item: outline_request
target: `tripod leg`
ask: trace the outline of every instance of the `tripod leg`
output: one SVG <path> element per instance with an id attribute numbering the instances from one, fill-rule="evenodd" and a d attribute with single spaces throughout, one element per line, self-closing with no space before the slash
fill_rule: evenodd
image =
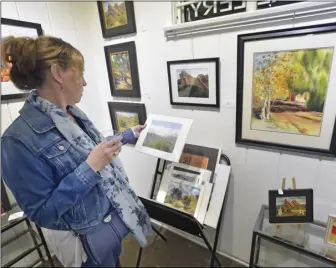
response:
<path id="1" fill-rule="evenodd" d="M 143 248 L 139 247 L 138 256 L 137 260 L 136 267 L 140 267 L 140 265 L 142 254 L 142 249 Z"/>
<path id="2" fill-rule="evenodd" d="M 209 242 L 204 234 L 202 230 L 200 230 L 201 237 L 202 237 L 206 245 L 211 253 L 213 253 L 213 249 L 214 250 L 211 246 Z M 217 261 L 218 266 L 221 267 L 221 264 L 216 255 L 214 256 L 216 263 Z"/>
<path id="3" fill-rule="evenodd" d="M 167 240 L 153 225 L 152 228 L 166 243 L 167 241 Z"/>

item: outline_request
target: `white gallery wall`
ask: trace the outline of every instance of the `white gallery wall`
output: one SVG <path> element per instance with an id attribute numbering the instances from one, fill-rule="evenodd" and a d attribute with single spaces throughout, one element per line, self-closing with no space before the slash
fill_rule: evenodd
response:
<path id="1" fill-rule="evenodd" d="M 285 151 L 265 150 L 248 147 L 236 147 L 235 142 L 235 123 L 236 113 L 235 109 L 237 66 L 237 34 L 276 29 L 335 21 L 335 19 L 278 25 L 233 32 L 218 33 L 204 36 L 167 41 L 164 36 L 163 27 L 171 25 L 171 2 L 134 2 L 137 35 L 130 35 L 104 40 L 102 37 L 97 6 L 97 2 L 1 2 L 1 17 L 41 23 L 45 34 L 59 36 L 81 50 L 85 58 L 85 77 L 88 83 L 80 106 L 93 121 L 99 129 L 103 130 L 112 128 L 106 101 L 116 100 L 125 101 L 135 101 L 130 98 L 115 98 L 111 97 L 103 46 L 135 40 L 136 44 L 140 83 L 142 97 L 140 102 L 146 104 L 147 114 L 152 113 L 191 118 L 194 120 L 187 142 L 193 144 L 220 148 L 232 161 L 232 176 L 219 244 L 219 250 L 246 262 L 248 261 L 253 227 L 261 205 L 267 203 L 268 190 L 280 188 L 282 177 L 287 177 L 287 183 L 291 183 L 291 178 L 295 175 L 298 188 L 314 188 L 314 204 L 315 219 L 326 221 L 328 213 L 336 213 L 336 161 L 319 157 L 290 154 Z M 166 61 L 197 58 L 220 57 L 220 97 L 221 105 L 220 110 L 200 108 L 196 109 L 181 106 L 172 108 L 169 101 L 169 94 Z M 132 185 L 139 195 L 148 197 L 157 159 L 137 152 L 132 146 L 124 146 L 121 156 Z M 2 131 L 17 115 L 22 103 L 15 102 L 1 105 L 1 121 Z"/>

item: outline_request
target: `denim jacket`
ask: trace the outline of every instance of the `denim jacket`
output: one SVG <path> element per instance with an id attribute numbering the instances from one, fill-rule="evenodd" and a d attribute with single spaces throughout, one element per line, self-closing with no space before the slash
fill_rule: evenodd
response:
<path id="1" fill-rule="evenodd" d="M 46 115 L 27 102 L 20 111 L 20 115 L 3 134 L 1 140 L 1 153 L 2 177 L 11 190 L 19 205 L 29 219 L 42 227 L 55 230 L 76 230 L 97 225 L 111 209 L 111 204 L 98 182 L 102 178 L 87 163 L 85 157 L 81 156 L 60 133 L 51 119 Z M 123 144 L 131 142 L 134 138 L 132 129 L 128 129 L 123 132 Z"/>

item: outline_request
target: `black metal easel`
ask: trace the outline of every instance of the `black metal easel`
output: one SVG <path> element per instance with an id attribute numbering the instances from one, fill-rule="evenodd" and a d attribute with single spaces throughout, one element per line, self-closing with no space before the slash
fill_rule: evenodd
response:
<path id="1" fill-rule="evenodd" d="M 151 200 L 149 200 L 154 198 L 155 187 L 159 176 L 161 181 L 167 161 L 159 158 L 157 162 L 151 193 L 150 195 L 150 199 L 146 199 L 139 197 L 144 205 L 150 217 L 150 218 L 174 227 L 178 229 L 201 238 L 203 239 L 207 247 L 211 253 L 210 267 L 214 267 L 215 260 L 220 268 L 221 265 L 216 255 L 218 241 L 222 218 L 223 213 L 227 197 L 226 192 L 223 202 L 220 213 L 219 219 L 217 224 L 214 243 L 212 248 L 210 244 L 203 231 L 205 226 L 201 224 L 191 215 L 182 211 L 177 210 L 161 204 Z M 230 160 L 225 154 L 221 154 L 220 163 L 224 160 L 229 166 L 231 165 Z M 142 253 L 142 249 L 140 246 L 138 253 L 138 255 L 136 267 L 139 267 L 141 260 Z M 168 241 L 157 229 L 153 228 L 153 229 L 164 241 Z"/>

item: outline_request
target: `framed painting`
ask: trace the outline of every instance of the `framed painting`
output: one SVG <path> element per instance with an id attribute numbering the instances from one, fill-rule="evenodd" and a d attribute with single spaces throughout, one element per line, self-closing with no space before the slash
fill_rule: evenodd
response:
<path id="1" fill-rule="evenodd" d="M 141 133 L 136 144 L 135 148 L 139 151 L 148 154 L 170 161 L 174 162 L 178 162 L 180 158 L 186 140 L 193 121 L 192 119 L 151 114 L 147 119 L 146 123 L 146 127 Z"/>
<path id="2" fill-rule="evenodd" d="M 329 213 L 328 218 L 327 227 L 324 242 L 326 245 L 336 247 L 336 215 L 330 214 Z"/>
<path id="3" fill-rule="evenodd" d="M 136 27 L 134 10 L 133 1 L 99 1 L 97 2 L 100 21 L 102 32 L 103 38 L 109 38 L 126 34 L 136 33 Z"/>
<path id="4" fill-rule="evenodd" d="M 134 97 L 141 98 L 137 61 L 135 41 L 130 42 L 122 43 L 120 44 L 107 46 L 104 48 L 105 52 L 106 62 L 108 70 L 109 79 L 111 91 L 112 96 L 121 97 Z"/>
<path id="5" fill-rule="evenodd" d="M 170 97 L 170 103 L 173 105 L 183 105 L 209 107 L 219 107 L 219 94 L 220 90 L 219 77 L 219 58 L 205 58 L 203 59 L 173 61 L 168 61 L 167 63 Z"/>
<path id="6" fill-rule="evenodd" d="M 206 169 L 214 172 L 215 170 L 218 158 L 219 151 L 218 149 L 201 146 L 199 146 L 191 144 L 185 144 L 179 161 L 180 163 L 203 169 Z"/>
<path id="7" fill-rule="evenodd" d="M 39 24 L 28 22 L 3 18 L 1 18 L 1 40 L 9 36 L 20 37 L 37 37 L 43 34 L 41 25 Z M 1 61 L 1 100 L 6 100 L 21 99 L 27 97 L 29 93 L 24 92 L 14 86 L 14 85 L 10 80 L 10 66 L 6 65 Z"/>
<path id="8" fill-rule="evenodd" d="M 336 23 L 247 34 L 238 36 L 237 102 L 236 117 L 236 143 L 286 149 L 294 151 L 328 155 L 335 157 L 336 153 L 336 126 L 335 122 L 336 108 L 336 90 L 336 76 L 331 74 L 336 73 L 336 55 L 335 51 L 336 37 Z"/>
<path id="9" fill-rule="evenodd" d="M 117 102 L 108 102 L 108 105 L 113 129 L 121 132 L 129 128 L 131 128 L 137 125 L 144 125 L 147 118 L 146 113 L 146 109 L 144 104 L 135 103 Z M 132 144 L 136 144 L 137 139 L 136 138 Z"/>
<path id="10" fill-rule="evenodd" d="M 313 222 L 313 189 L 292 189 L 290 190 L 282 190 L 282 193 L 278 190 L 269 190 L 269 223 L 302 223 Z"/>

